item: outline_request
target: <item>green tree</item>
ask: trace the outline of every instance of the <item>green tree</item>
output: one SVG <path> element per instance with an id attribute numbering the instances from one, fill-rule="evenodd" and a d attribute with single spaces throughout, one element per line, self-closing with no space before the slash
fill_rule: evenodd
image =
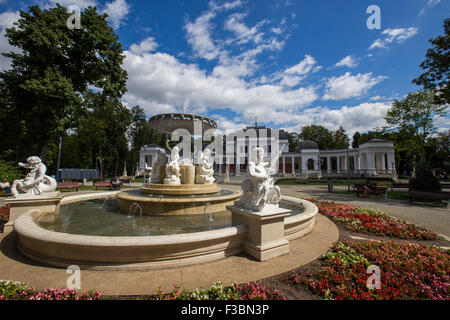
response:
<path id="1" fill-rule="evenodd" d="M 427 138 L 432 134 L 436 132 L 436 128 L 434 125 L 434 121 L 439 117 L 446 116 L 446 106 L 437 105 L 434 98 L 435 96 L 434 91 L 428 91 L 422 90 L 415 93 L 409 93 L 404 100 L 395 100 L 391 107 L 388 111 L 385 119 L 388 125 L 386 129 L 389 131 L 397 131 L 402 130 L 418 137 L 421 145 L 421 153 L 423 153 L 423 147 Z"/>
<path id="2" fill-rule="evenodd" d="M 350 141 L 346 133 L 344 128 L 341 125 L 338 130 L 334 131 L 333 135 L 334 139 L 334 148 L 337 149 L 346 149 L 348 146 L 349 148 L 349 141 Z"/>
<path id="3" fill-rule="evenodd" d="M 440 183 L 437 177 L 433 175 L 433 173 L 428 163 L 425 158 L 421 158 L 421 160 L 417 163 L 415 172 L 416 176 L 411 179 L 408 187 L 412 190 L 427 191 L 440 191 L 441 189 Z"/>
<path id="4" fill-rule="evenodd" d="M 447 18 L 444 22 L 444 27 L 445 35 L 439 36 L 429 41 L 432 45 L 432 48 L 428 49 L 426 55 L 426 60 L 419 66 L 426 71 L 416 79 L 412 81 L 418 85 L 422 85 L 427 90 L 435 90 L 436 94 L 435 99 L 436 103 L 442 105 L 450 103 L 450 25 L 450 18 Z"/>
<path id="5" fill-rule="evenodd" d="M 122 47 L 112 28 L 106 24 L 107 14 L 99 15 L 95 7 L 90 7 L 81 13 L 81 29 L 67 29 L 66 22 L 69 16 L 65 8 L 57 4 L 58 7 L 42 10 L 37 6 L 30 6 L 28 12 L 20 11 L 20 18 L 12 28 L 5 30 L 10 44 L 21 49 L 20 53 L 10 53 L 3 54 L 12 59 L 12 68 L 0 73 L 0 90 L 6 101 L 4 111 L 0 116 L 0 123 L 5 123 L 9 125 L 0 127 L 1 140 L 0 149 L 7 150 L 9 158 L 22 158 L 31 154 L 38 154 L 48 163 L 55 156 L 48 150 L 53 149 L 59 136 L 65 134 L 66 130 L 76 127 L 85 115 L 85 108 L 93 95 L 99 95 L 104 108 L 107 105 L 117 105 L 121 96 L 126 92 L 127 73 L 121 66 L 124 58 Z M 96 88 L 95 92 L 87 88 Z"/>
<path id="6" fill-rule="evenodd" d="M 310 125 L 302 127 L 300 134 L 299 132 L 299 137 L 300 141 L 304 141 L 309 140 L 313 141 L 319 144 L 319 149 L 335 149 L 335 142 L 333 134 L 330 130 L 322 126 L 318 125 Z"/>

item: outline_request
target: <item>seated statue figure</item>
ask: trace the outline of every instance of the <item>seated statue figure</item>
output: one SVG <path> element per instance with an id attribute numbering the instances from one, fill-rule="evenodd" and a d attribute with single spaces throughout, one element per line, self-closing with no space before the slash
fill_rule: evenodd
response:
<path id="1" fill-rule="evenodd" d="M 29 170 L 25 178 L 21 180 L 15 180 L 11 188 L 11 193 L 15 198 L 21 193 L 25 193 L 29 195 L 41 195 L 42 193 L 55 191 L 57 184 L 56 180 L 49 176 L 45 175 L 47 168 L 42 162 L 40 158 L 36 156 L 31 157 L 27 158 L 27 163 L 25 164 L 21 162 L 18 163 L 18 166 L 25 168 Z"/>
<path id="2" fill-rule="evenodd" d="M 177 146 L 175 146 L 171 151 L 171 155 L 170 162 L 166 165 L 166 169 L 165 172 L 166 176 L 164 180 L 164 184 L 168 184 L 177 185 L 181 184 L 180 173 L 179 158 L 180 160 L 179 150 Z"/>
<path id="3" fill-rule="evenodd" d="M 161 169 L 166 163 L 166 155 L 158 149 L 156 152 L 156 159 L 151 168 L 151 175 L 149 178 L 149 182 L 154 183 L 161 183 L 161 178 L 162 180 L 161 173 Z M 146 165 L 146 171 L 148 167 Z"/>
<path id="4" fill-rule="evenodd" d="M 274 184 L 274 179 L 270 176 L 276 173 L 275 164 L 281 152 L 278 153 L 276 157 L 272 159 L 271 163 L 263 162 L 264 150 L 261 148 L 257 147 L 252 150 L 252 155 L 253 161 L 250 161 L 247 168 L 248 178 L 244 180 L 241 186 L 243 194 L 236 205 L 255 211 L 262 211 L 267 204 L 272 204 L 278 206 L 278 204 L 281 199 L 281 195 L 280 188 Z"/>
<path id="5" fill-rule="evenodd" d="M 199 184 L 210 184 L 214 183 L 215 179 L 214 176 L 213 178 L 214 172 L 213 163 L 209 163 L 209 159 L 211 154 L 211 150 L 207 148 L 203 152 L 199 152 L 197 160 L 198 160 L 198 164 L 196 178 L 196 183 Z"/>

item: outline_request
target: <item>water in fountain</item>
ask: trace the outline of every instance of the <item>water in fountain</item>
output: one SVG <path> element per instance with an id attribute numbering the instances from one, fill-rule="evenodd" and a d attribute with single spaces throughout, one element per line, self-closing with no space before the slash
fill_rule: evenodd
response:
<path id="1" fill-rule="evenodd" d="M 142 209 L 140 205 L 137 203 L 135 202 L 130 206 L 129 211 L 127 216 L 129 217 L 136 216 L 136 212 L 138 211 L 140 216 L 142 217 Z"/>
<path id="2" fill-rule="evenodd" d="M 204 209 L 204 213 L 205 217 L 209 212 L 209 221 L 213 221 L 212 215 L 211 206 L 209 202 L 207 202 Z"/>

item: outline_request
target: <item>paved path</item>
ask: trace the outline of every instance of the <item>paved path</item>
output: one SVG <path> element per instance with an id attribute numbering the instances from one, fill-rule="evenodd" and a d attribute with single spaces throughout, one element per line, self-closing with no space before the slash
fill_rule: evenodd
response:
<path id="1" fill-rule="evenodd" d="M 414 203 L 410 203 L 406 200 L 389 200 L 358 197 L 354 195 L 350 195 L 334 193 L 328 193 L 327 186 L 309 185 L 300 185 L 298 186 L 281 186 L 281 190 L 283 195 L 305 198 L 312 198 L 318 200 L 324 200 L 349 203 L 361 207 L 367 207 L 382 211 L 390 216 L 423 226 L 446 237 L 450 241 L 450 209 L 434 207 L 426 205 L 421 205 Z M 346 190 L 347 186 L 335 186 L 334 188 L 340 190 Z"/>

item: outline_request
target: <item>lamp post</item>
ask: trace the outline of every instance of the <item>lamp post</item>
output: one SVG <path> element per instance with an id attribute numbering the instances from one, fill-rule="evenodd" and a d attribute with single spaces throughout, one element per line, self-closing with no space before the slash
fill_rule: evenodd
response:
<path id="1" fill-rule="evenodd" d="M 62 136 L 60 136 L 59 141 L 58 155 L 57 164 L 56 176 L 56 180 L 59 181 L 59 177 L 60 161 L 61 156 L 62 142 Z"/>

